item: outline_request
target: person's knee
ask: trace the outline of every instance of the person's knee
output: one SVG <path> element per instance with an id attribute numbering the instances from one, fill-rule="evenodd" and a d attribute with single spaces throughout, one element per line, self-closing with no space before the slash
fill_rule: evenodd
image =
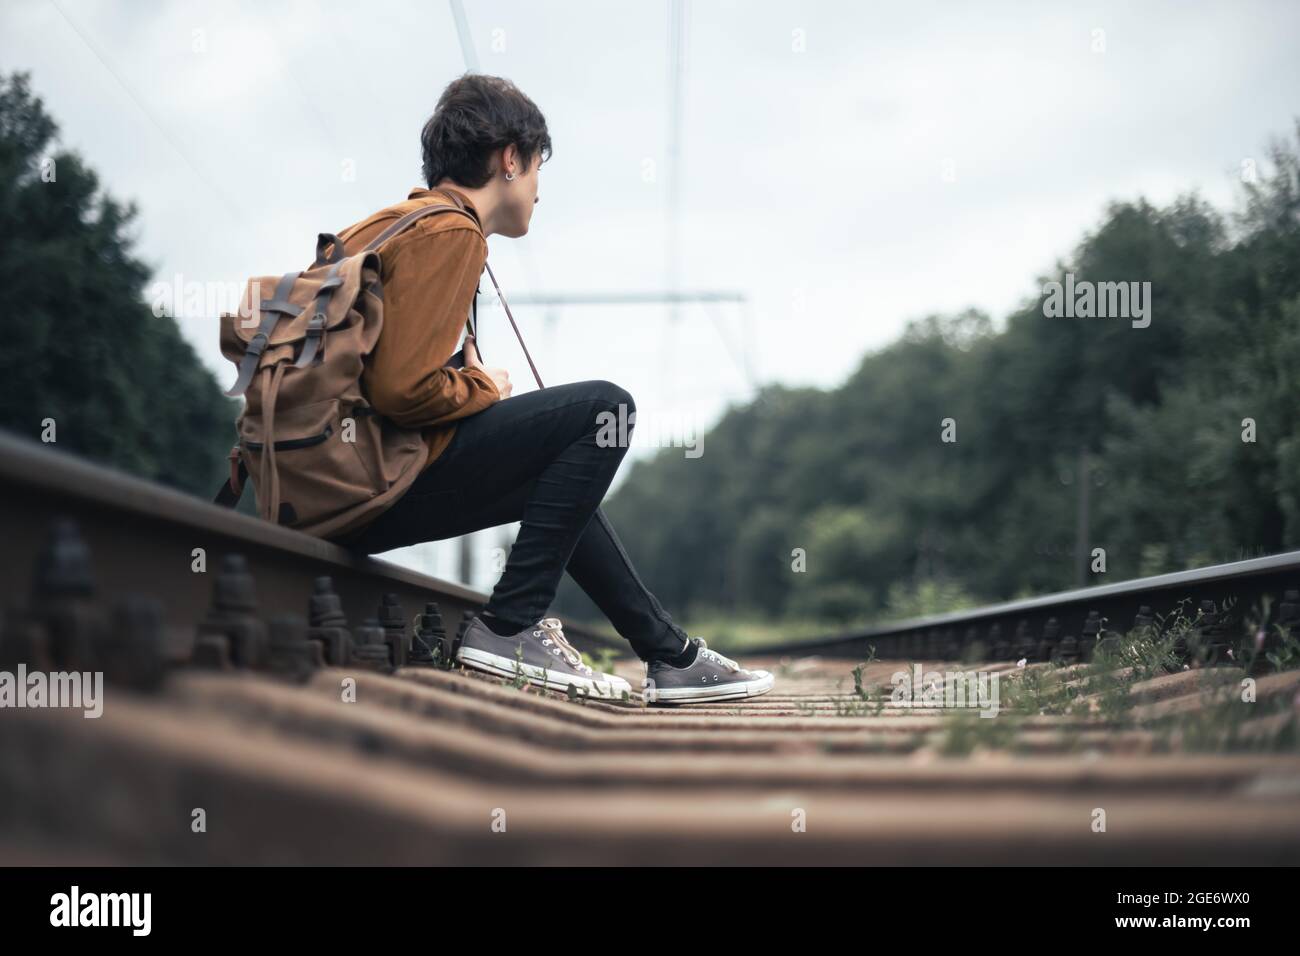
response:
<path id="1" fill-rule="evenodd" d="M 591 384 L 596 395 L 610 406 L 611 410 L 617 412 L 621 406 L 626 409 L 625 413 L 629 418 L 636 410 L 635 400 L 629 391 L 613 382 L 605 380 L 594 380 Z"/>

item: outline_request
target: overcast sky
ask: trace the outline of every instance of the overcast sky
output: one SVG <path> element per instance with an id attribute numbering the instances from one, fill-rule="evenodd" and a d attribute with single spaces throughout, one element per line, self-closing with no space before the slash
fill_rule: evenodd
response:
<path id="1" fill-rule="evenodd" d="M 466 21 L 479 70 L 514 80 L 545 113 L 554 143 L 528 237 L 491 237 L 489 261 L 507 295 L 664 290 L 668 281 L 668 198 L 673 175 L 680 177 L 680 288 L 746 295 L 753 366 L 757 380 L 833 386 L 915 316 L 976 306 L 999 319 L 1037 289 L 1035 280 L 1096 224 L 1106 201 L 1144 196 L 1161 203 L 1192 188 L 1220 206 L 1233 201 L 1243 159 L 1262 158 L 1270 137 L 1287 134 L 1300 110 L 1300 4 L 1292 2 L 908 3 L 688 1 L 679 165 L 670 165 L 670 37 L 668 1 L 466 0 Z M 443 87 L 468 65 L 448 2 L 130 2 L 107 0 L 5 0 L 0 5 L 0 69 L 25 69 L 62 129 L 62 144 L 84 153 L 113 194 L 139 203 L 138 250 L 163 278 L 225 284 L 305 266 L 318 232 L 341 229 L 421 185 L 418 133 Z M 513 309 L 547 384 L 603 377 L 628 387 L 644 411 L 708 421 L 750 392 L 737 354 L 746 308 L 686 306 L 675 323 L 661 306 L 572 306 L 550 311 L 522 304 Z M 509 368 L 519 391 L 533 385 L 503 312 L 480 311 L 485 359 Z M 234 372 L 218 351 L 216 317 L 194 314 L 181 320 L 187 336 L 224 384 Z"/>

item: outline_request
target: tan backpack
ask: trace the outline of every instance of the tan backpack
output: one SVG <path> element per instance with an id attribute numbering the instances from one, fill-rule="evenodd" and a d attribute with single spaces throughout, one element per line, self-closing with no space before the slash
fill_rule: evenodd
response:
<path id="1" fill-rule="evenodd" d="M 362 390 L 363 361 L 376 345 L 383 325 L 383 296 L 379 247 L 426 216 L 450 213 L 476 220 L 455 195 L 447 193 L 455 204 L 430 203 L 401 217 L 355 255 L 345 256 L 343 240 L 330 232 L 319 235 L 315 263 L 305 271 L 249 280 L 238 314 L 221 314 L 221 352 L 238 366 L 238 378 L 226 395 L 246 397 L 246 406 L 236 422 L 239 440 L 230 453 L 231 478 L 216 496 L 217 503 L 232 507 L 239 501 L 245 477 L 251 476 L 263 519 L 320 536 L 338 536 L 365 525 L 400 497 L 421 472 L 427 452 L 420 430 L 399 427 L 373 411 Z"/>

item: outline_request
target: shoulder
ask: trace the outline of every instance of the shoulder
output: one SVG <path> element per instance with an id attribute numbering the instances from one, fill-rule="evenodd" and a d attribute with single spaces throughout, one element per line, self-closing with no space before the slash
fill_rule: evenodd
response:
<path id="1" fill-rule="evenodd" d="M 385 281 L 401 276 L 419 275 L 421 283 L 431 283 L 438 287 L 459 281 L 459 277 L 470 275 L 476 278 L 482 272 L 488 257 L 488 246 L 476 224 L 457 213 L 432 215 L 417 222 L 404 232 L 383 245 L 380 254 Z"/>
<path id="2" fill-rule="evenodd" d="M 486 252 L 487 243 L 476 221 L 458 210 L 450 212 L 430 215 L 418 221 L 403 233 L 390 241 L 395 245 L 399 243 L 411 244 L 437 236 L 444 237 L 449 241 L 473 247 L 480 247 Z"/>
<path id="3" fill-rule="evenodd" d="M 434 236 L 443 237 L 438 245 L 450 245 L 480 252 L 486 257 L 487 243 L 477 222 L 473 217 L 457 209 L 449 199 L 440 196 L 426 199 L 408 199 L 381 209 L 349 229 L 345 241 L 350 253 L 357 251 L 407 214 L 431 205 L 447 207 L 449 211 L 430 215 L 419 220 L 403 232 L 384 243 L 383 251 L 388 257 L 403 249 L 427 246 Z"/>
<path id="4" fill-rule="evenodd" d="M 476 224 L 458 213 L 436 214 L 419 221 L 399 236 L 395 237 L 384 245 L 382 258 L 390 262 L 419 260 L 424 262 L 435 261 L 443 263 L 466 263 L 474 266 L 475 273 L 481 270 L 488 257 L 488 244 Z"/>

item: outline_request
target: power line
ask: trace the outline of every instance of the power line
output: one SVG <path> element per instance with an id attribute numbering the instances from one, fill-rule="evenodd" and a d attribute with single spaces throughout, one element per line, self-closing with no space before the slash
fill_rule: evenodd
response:
<path id="1" fill-rule="evenodd" d="M 476 51 L 473 42 L 471 33 L 461 0 L 449 0 L 452 13 L 463 58 L 467 68 L 471 72 L 476 73 L 480 72 Z"/>
<path id="2" fill-rule="evenodd" d="M 159 133 L 184 161 L 196 178 L 210 188 L 222 201 L 228 211 L 237 221 L 244 218 L 242 209 L 237 202 L 214 182 L 198 165 L 185 148 L 164 126 L 161 120 L 136 92 L 130 83 L 115 69 L 97 43 L 70 17 L 57 0 L 50 0 L 51 4 L 92 53 Z"/>

